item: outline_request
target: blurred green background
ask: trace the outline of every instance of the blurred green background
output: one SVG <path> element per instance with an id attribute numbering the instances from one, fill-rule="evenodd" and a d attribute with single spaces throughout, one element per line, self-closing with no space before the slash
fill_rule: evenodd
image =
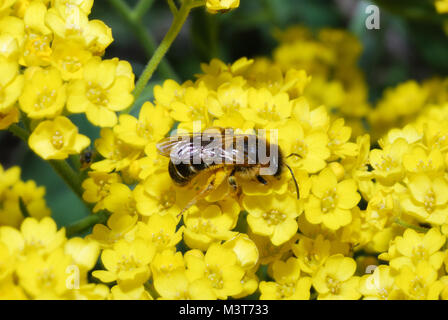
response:
<path id="1" fill-rule="evenodd" d="M 447 15 L 438 15 L 435 11 L 432 0 L 378 0 L 373 2 L 352 0 L 241 0 L 240 8 L 225 14 L 210 15 L 202 8 L 194 10 L 166 57 L 181 82 L 192 78 L 200 71 L 200 62 L 207 62 L 215 56 L 229 63 L 241 57 L 269 56 L 276 44 L 271 32 L 276 28 L 284 29 L 295 24 L 302 24 L 314 30 L 324 27 L 344 28 L 356 34 L 365 48 L 359 63 L 365 73 L 369 88 L 369 98 L 373 104 L 385 88 L 410 79 L 422 80 L 435 75 L 448 76 L 448 38 L 443 29 L 444 20 L 448 20 Z M 16 138 L 3 130 L 0 134 L 0 162 L 5 167 L 21 165 L 23 180 L 33 179 L 40 185 L 46 186 L 46 199 L 59 225 L 67 225 L 87 215 L 83 205 L 46 163 L 31 152 Z M 108 0 L 96 0 L 90 18 L 103 20 L 112 29 L 114 41 L 107 50 L 105 58 L 118 57 L 131 63 L 137 77 L 148 60 L 148 55 L 126 22 L 113 8 Z M 165 0 L 155 0 L 152 7 L 144 17 L 144 25 L 156 43 L 160 42 L 170 25 L 172 17 Z M 365 8 L 374 3 L 381 7 L 380 30 L 368 30 L 365 26 L 366 17 Z M 89 125 L 83 115 L 77 115 L 72 117 L 83 133 L 95 140 L 100 130 Z M 152 100 L 152 86 L 165 80 L 157 72 L 139 100 Z M 131 7 L 137 0 L 127 0 Z"/>

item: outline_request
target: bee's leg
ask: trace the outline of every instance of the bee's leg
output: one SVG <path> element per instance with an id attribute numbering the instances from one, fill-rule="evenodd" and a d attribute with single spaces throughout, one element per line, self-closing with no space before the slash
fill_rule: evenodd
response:
<path id="1" fill-rule="evenodd" d="M 234 169 L 233 169 L 228 178 L 228 182 L 229 184 L 232 188 L 234 192 L 237 192 L 238 188 L 238 186 L 235 178 L 235 174 L 236 170 Z"/>
<path id="2" fill-rule="evenodd" d="M 258 181 L 264 185 L 268 184 L 268 183 L 262 176 L 258 175 L 256 177 L 257 181 Z"/>
<path id="3" fill-rule="evenodd" d="M 228 175 L 227 171 L 223 170 L 217 170 L 217 171 L 211 174 L 204 186 L 188 203 L 182 210 L 178 215 L 179 216 L 181 215 L 197 202 L 205 197 L 219 186 L 224 180 L 227 176 Z"/>

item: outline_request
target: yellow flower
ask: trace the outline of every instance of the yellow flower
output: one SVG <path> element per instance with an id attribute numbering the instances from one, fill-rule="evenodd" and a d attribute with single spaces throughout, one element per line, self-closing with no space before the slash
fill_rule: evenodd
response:
<path id="1" fill-rule="evenodd" d="M 328 147 L 329 139 L 327 133 L 322 130 L 318 130 L 306 133 L 300 124 L 294 120 L 290 120 L 279 129 L 279 139 L 286 156 L 292 153 L 297 154 L 287 160 L 291 166 L 296 166 L 310 173 L 315 173 L 323 169 L 326 165 L 326 161 L 330 156 L 330 151 Z"/>
<path id="2" fill-rule="evenodd" d="M 18 64 L 16 63 L 0 57 L 0 72 L 2 76 L 0 80 L 0 113 L 5 114 L 11 111 L 15 103 L 22 93 L 23 83 L 24 85 L 24 79 L 22 75 L 19 75 L 18 68 Z"/>
<path id="3" fill-rule="evenodd" d="M 236 235 L 236 232 L 231 231 L 236 225 L 240 208 L 237 202 L 232 199 L 225 201 L 221 201 L 215 204 L 200 204 L 191 208 L 191 209 L 184 214 L 184 224 L 185 222 L 184 239 L 185 243 L 191 248 L 196 248 L 204 251 L 213 243 L 222 240 L 227 240 Z"/>
<path id="4" fill-rule="evenodd" d="M 318 299 L 358 300 L 361 296 L 360 292 L 358 291 L 359 277 L 353 276 L 356 270 L 356 263 L 352 258 L 345 257 L 341 254 L 336 254 L 328 258 L 325 263 L 316 273 L 313 277 L 312 283 L 318 294 Z"/>
<path id="5" fill-rule="evenodd" d="M 403 266 L 407 265 L 411 267 L 416 266 L 421 261 L 426 261 L 437 271 L 442 265 L 444 257 L 444 252 L 439 251 L 446 241 L 446 237 L 436 228 L 433 228 L 424 234 L 422 233 L 418 233 L 412 229 L 406 229 L 402 236 L 396 237 L 390 247 L 387 255 L 381 255 L 381 257 L 390 261 L 390 266 L 399 271 Z"/>
<path id="6" fill-rule="evenodd" d="M 226 299 L 227 297 L 239 294 L 243 289 L 241 281 L 244 275 L 243 269 L 238 265 L 238 261 L 235 253 L 230 249 L 228 249 L 219 244 L 215 243 L 210 246 L 205 254 L 200 251 L 195 249 L 187 252 L 184 257 L 187 268 L 187 276 L 190 281 L 194 281 L 203 279 L 207 280 L 201 282 L 201 290 L 205 291 L 211 289 L 218 299 Z"/>
<path id="7" fill-rule="evenodd" d="M 149 292 L 146 291 L 143 285 L 130 286 L 118 284 L 111 288 L 111 293 L 109 298 L 113 300 L 151 300 L 153 299 Z"/>
<path id="8" fill-rule="evenodd" d="M 0 299 L 5 300 L 27 300 L 28 298 L 24 291 L 14 280 L 12 276 L 2 281 L 0 281 Z"/>
<path id="9" fill-rule="evenodd" d="M 131 242 L 121 240 L 115 243 L 112 249 L 105 249 L 101 255 L 101 260 L 106 270 L 97 270 L 92 273 L 93 276 L 99 279 L 103 282 L 108 283 L 115 281 L 124 286 L 137 286 L 142 284 L 147 281 L 150 275 L 150 270 L 149 265 L 153 258 L 155 253 L 155 246 L 141 239 L 136 239 Z"/>
<path id="10" fill-rule="evenodd" d="M 256 245 L 250 238 L 247 234 L 240 233 L 235 237 L 223 243 L 223 247 L 228 248 L 233 250 L 237 257 L 239 263 L 245 270 L 249 270 L 256 266 L 258 262 L 259 258 L 259 254 L 258 249 Z"/>
<path id="11" fill-rule="evenodd" d="M 88 119 L 92 124 L 102 127 L 109 127 L 114 126 L 117 122 L 117 117 L 115 112 L 123 110 L 130 106 L 134 99 L 131 93 L 134 88 L 134 76 L 131 65 L 125 61 L 120 61 L 116 58 L 108 60 L 102 60 L 96 57 L 89 60 L 84 66 L 82 79 L 75 80 L 69 85 L 68 90 L 67 108 L 70 112 L 75 113 L 85 112 Z"/>
<path id="12" fill-rule="evenodd" d="M 351 209 L 357 205 L 361 198 L 357 191 L 357 187 L 355 181 L 351 179 L 344 180 L 338 183 L 336 176 L 330 168 L 326 168 L 314 179 L 312 187 L 312 193 L 305 205 L 305 215 L 308 221 L 313 224 L 322 224 L 329 229 L 336 230 L 350 223 L 352 219 Z"/>
<path id="13" fill-rule="evenodd" d="M 137 215 L 138 213 L 136 206 L 136 201 L 134 197 L 134 193 L 127 185 L 120 183 L 114 183 L 110 185 L 109 193 L 104 199 L 104 206 L 109 212 L 130 215 Z"/>
<path id="14" fill-rule="evenodd" d="M 401 205 L 405 212 L 417 218 L 427 222 L 439 225 L 448 222 L 447 201 L 448 203 L 448 183 L 443 176 L 439 176 L 433 179 L 424 174 L 421 174 L 410 177 L 408 184 L 409 193 L 403 196 L 401 201 Z"/>
<path id="15" fill-rule="evenodd" d="M 358 151 L 358 146 L 354 143 L 348 141 L 350 137 L 352 130 L 349 126 L 344 126 L 344 119 L 340 118 L 331 123 L 332 124 L 328 131 L 329 140 L 329 144 L 328 146 L 332 153 L 334 159 L 340 158 L 344 158 L 350 156 L 352 157 L 357 155 Z"/>
<path id="16" fill-rule="evenodd" d="M 24 12 L 25 35 L 24 42 L 23 55 L 19 61 L 20 64 L 26 66 L 46 66 L 50 64 L 52 51 L 51 48 L 51 43 L 53 36 L 50 29 L 45 25 L 45 17 L 47 13 L 47 7 L 42 1 L 32 1 L 26 8 Z"/>
<path id="17" fill-rule="evenodd" d="M 278 260 L 274 262 L 272 267 L 273 271 L 273 276 L 276 282 L 268 282 L 262 281 L 260 284 L 260 291 L 261 293 L 260 300 L 270 299 L 281 300 L 308 300 L 310 297 L 310 291 L 312 282 L 310 277 L 300 277 L 300 267 L 297 259 L 291 257 L 285 262 Z"/>
<path id="18" fill-rule="evenodd" d="M 66 241 L 64 228 L 58 230 L 55 222 L 49 217 L 45 217 L 39 221 L 34 218 L 25 218 L 20 227 L 20 231 L 14 228 L 7 226 L 0 227 L 0 242 L 4 243 L 9 247 L 11 251 L 18 255 L 27 255 L 32 253 L 36 253 L 40 255 L 48 254 L 52 252 L 57 248 L 62 246 Z"/>
<path id="19" fill-rule="evenodd" d="M 92 233 L 87 236 L 88 240 L 89 239 L 95 240 L 102 248 L 108 248 L 112 247 L 115 243 L 123 239 L 129 241 L 135 240 L 136 225 L 138 218 L 137 214 L 132 216 L 118 213 L 114 213 L 109 217 L 107 222 L 107 226 L 103 224 L 96 224 L 93 228 Z"/>
<path id="20" fill-rule="evenodd" d="M 442 153 L 439 149 L 426 150 L 422 146 L 417 145 L 412 147 L 410 151 L 403 156 L 403 165 L 405 169 L 409 172 L 414 173 L 425 173 L 429 175 L 437 175 L 444 171 L 445 165 Z"/>
<path id="21" fill-rule="evenodd" d="M 206 5 L 207 11 L 211 13 L 226 12 L 232 9 L 239 7 L 239 0 L 206 0 Z"/>
<path id="22" fill-rule="evenodd" d="M 183 300 L 187 299 L 202 300 L 217 299 L 211 287 L 208 286 L 207 279 L 199 279 L 192 281 L 188 279 L 183 258 L 181 252 L 174 252 L 171 250 L 166 250 L 156 255 L 151 265 L 151 269 L 153 274 L 154 287 L 160 295 L 160 299 L 176 299 Z"/>
<path id="23" fill-rule="evenodd" d="M 84 180 L 81 187 L 85 190 L 82 196 L 84 201 L 91 203 L 96 203 L 92 211 L 95 212 L 105 208 L 104 199 L 108 196 L 110 192 L 110 187 L 112 183 L 121 183 L 121 177 L 116 173 L 107 173 L 101 172 L 91 171 L 88 173 L 89 177 Z"/>
<path id="24" fill-rule="evenodd" d="M 52 51 L 51 62 L 53 66 L 57 68 L 60 72 L 63 80 L 67 81 L 73 79 L 78 79 L 82 78 L 83 74 L 83 67 L 92 56 L 91 52 L 85 49 L 84 44 L 78 41 L 74 40 L 61 40 L 60 38 L 56 38 L 52 44 Z"/>
<path id="25" fill-rule="evenodd" d="M 0 113 L 0 130 L 2 130 L 6 129 L 11 125 L 15 123 L 19 122 L 20 113 L 19 112 L 18 108 L 13 108 L 9 111 L 5 113 Z"/>
<path id="26" fill-rule="evenodd" d="M 28 141 L 30 148 L 37 154 L 45 160 L 52 159 L 64 159 L 73 154 L 78 154 L 90 144 L 90 139 L 86 136 L 78 133 L 78 128 L 66 117 L 59 116 L 53 120 L 48 120 L 41 122 L 31 134 Z"/>
<path id="27" fill-rule="evenodd" d="M 298 259 L 298 263 L 302 271 L 307 273 L 311 275 L 315 273 L 325 261 L 330 254 L 331 245 L 330 241 L 324 238 L 323 235 L 319 234 L 316 239 L 311 239 L 307 237 L 300 237 L 299 243 L 292 245 L 292 250 L 294 254 Z"/>
<path id="28" fill-rule="evenodd" d="M 176 229 L 178 221 L 175 217 L 171 215 L 167 215 L 153 214 L 148 219 L 146 223 L 140 222 L 137 223 L 136 237 L 139 237 L 153 244 L 158 252 L 161 252 L 167 249 L 175 250 L 175 246 L 182 240 L 182 234 L 185 226 L 181 226 L 177 231 Z"/>
<path id="29" fill-rule="evenodd" d="M 248 213 L 247 220 L 252 231 L 257 234 L 265 236 L 269 236 L 273 244 L 277 246 L 286 242 L 292 238 L 298 229 L 298 225 L 296 219 L 301 212 L 298 207 L 296 198 L 288 195 L 281 196 L 275 195 L 270 195 L 268 196 L 245 196 L 243 199 L 243 206 Z"/>
<path id="30" fill-rule="evenodd" d="M 135 197 L 137 209 L 141 215 L 150 216 L 157 213 L 162 214 L 168 214 L 176 217 L 182 210 L 177 200 L 177 195 L 178 191 L 173 184 L 168 172 L 164 171 L 159 173 L 154 174 L 144 182 L 137 185 L 135 189 Z"/>
<path id="31" fill-rule="evenodd" d="M 82 272 L 86 272 L 90 270 L 94 267 L 97 262 L 98 257 L 100 253 L 100 248 L 99 244 L 95 241 L 78 237 L 74 237 L 67 240 L 64 246 L 64 252 L 72 258 L 73 263 L 77 265 Z"/>
<path id="32" fill-rule="evenodd" d="M 263 127 L 268 124 L 273 127 L 274 127 L 290 117 L 292 109 L 292 105 L 287 94 L 283 92 L 273 95 L 268 89 L 264 88 L 258 89 L 250 88 L 247 94 L 248 104 L 248 108 L 243 108 L 239 111 L 245 119 Z"/>
<path id="33" fill-rule="evenodd" d="M 208 95 L 209 93 L 205 85 L 201 84 L 197 87 L 190 87 L 186 88 L 185 93 L 182 100 L 176 100 L 171 103 L 170 108 L 170 116 L 175 120 L 181 122 L 178 127 L 192 132 L 194 121 L 200 121 L 201 127 L 201 131 L 210 125 L 210 119 L 207 108 L 208 106 Z"/>
<path id="34" fill-rule="evenodd" d="M 36 253 L 28 255 L 25 260 L 20 263 L 17 268 L 17 275 L 21 286 L 26 291 L 28 295 L 35 299 L 62 299 L 69 289 L 67 285 L 67 275 L 66 270 L 71 264 L 71 257 L 63 253 L 63 248 L 58 248 L 50 253 L 46 258 Z"/>
<path id="35" fill-rule="evenodd" d="M 435 2 L 435 6 L 438 13 L 442 14 L 443 13 L 448 13 L 448 1 L 446 0 L 436 0 Z"/>
<path id="36" fill-rule="evenodd" d="M 94 171 L 110 172 L 114 170 L 120 171 L 128 167 L 132 161 L 139 157 L 140 151 L 125 143 L 115 136 L 112 129 L 108 128 L 103 128 L 100 133 L 101 137 L 95 141 L 95 148 L 105 159 L 92 164 L 91 167 Z"/>
<path id="37" fill-rule="evenodd" d="M 66 90 L 60 74 L 58 70 L 54 68 L 47 69 L 43 69 L 39 67 L 29 67 L 25 73 L 25 83 L 22 94 L 19 99 L 20 106 L 21 110 L 25 112 L 29 118 L 35 119 L 50 118 L 54 118 L 62 113 L 66 100 Z"/>
<path id="38" fill-rule="evenodd" d="M 402 160 L 409 147 L 408 142 L 402 138 L 398 138 L 391 143 L 386 145 L 382 150 L 378 149 L 374 149 L 370 151 L 369 161 L 373 168 L 373 173 L 376 179 L 383 185 L 390 185 L 402 179 L 404 174 L 404 169 L 402 165 Z"/>
<path id="39" fill-rule="evenodd" d="M 124 142 L 137 148 L 143 148 L 150 143 L 158 142 L 161 139 L 168 133 L 173 123 L 166 110 L 159 105 L 154 106 L 149 102 L 145 102 L 141 108 L 138 119 L 130 115 L 122 114 L 119 118 L 119 124 L 113 128 L 115 135 Z"/>
<path id="40" fill-rule="evenodd" d="M 401 269 L 399 274 L 396 278 L 396 285 L 406 294 L 408 299 L 421 300 L 433 300 L 438 299 L 440 293 L 443 288 L 443 284 L 439 281 L 437 281 L 437 273 L 430 265 L 427 261 L 420 261 L 414 270 L 410 267 L 406 265 Z"/>
<path id="41" fill-rule="evenodd" d="M 92 6 L 93 6 L 94 0 L 54 0 L 52 4 L 52 6 L 56 8 L 66 6 L 75 6 L 79 7 L 82 11 L 88 15 L 90 14 Z"/>
<path id="42" fill-rule="evenodd" d="M 372 274 L 362 276 L 361 281 L 360 279 L 359 289 L 365 300 L 392 300 L 403 299 L 403 294 L 400 290 L 395 283 L 395 278 L 391 271 L 390 267 L 385 265 L 381 265 L 376 267 Z"/>

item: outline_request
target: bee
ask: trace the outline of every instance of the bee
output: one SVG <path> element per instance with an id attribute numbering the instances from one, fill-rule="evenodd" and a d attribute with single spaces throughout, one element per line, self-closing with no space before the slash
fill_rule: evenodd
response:
<path id="1" fill-rule="evenodd" d="M 81 153 L 80 157 L 80 161 L 81 169 L 87 169 L 92 164 L 94 156 L 94 152 L 92 150 L 88 149 L 87 149 Z"/>
<path id="2" fill-rule="evenodd" d="M 285 163 L 283 155 L 278 145 L 269 143 L 266 139 L 253 134 L 234 134 L 232 129 L 212 128 L 203 132 L 186 134 L 164 138 L 157 143 L 158 154 L 171 158 L 168 167 L 169 174 L 174 183 L 179 186 L 186 186 L 198 175 L 206 172 L 211 174 L 206 183 L 183 209 L 178 215 L 181 215 L 199 200 L 205 197 L 214 190 L 223 182 L 227 180 L 233 191 L 237 192 L 239 188 L 236 178 L 255 181 L 264 185 L 269 184 L 265 177 L 269 175 L 279 179 L 285 167 L 289 170 L 295 185 L 297 195 L 299 199 L 299 188 L 292 169 Z M 264 147 L 266 156 L 262 158 L 260 148 Z"/>

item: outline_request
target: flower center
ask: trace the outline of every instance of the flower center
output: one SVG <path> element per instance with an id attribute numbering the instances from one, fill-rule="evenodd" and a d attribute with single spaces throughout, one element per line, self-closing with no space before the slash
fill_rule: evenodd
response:
<path id="1" fill-rule="evenodd" d="M 60 62 L 60 64 L 61 68 L 71 73 L 73 73 L 79 70 L 82 66 L 81 62 L 79 60 L 76 56 L 65 56 Z"/>
<path id="2" fill-rule="evenodd" d="M 133 254 L 127 255 L 122 254 L 121 258 L 117 263 L 117 273 L 121 271 L 131 271 L 139 267 L 140 262 L 139 260 L 135 258 Z"/>
<path id="3" fill-rule="evenodd" d="M 170 234 L 165 233 L 163 229 L 162 229 L 158 232 L 160 233 L 153 233 L 152 236 L 152 242 L 157 244 L 157 246 L 162 247 L 163 247 L 167 246 L 170 242 L 171 238 Z"/>
<path id="4" fill-rule="evenodd" d="M 328 287 L 329 288 L 331 293 L 336 295 L 337 294 L 339 293 L 340 287 L 340 281 L 337 280 L 330 276 L 327 276 L 326 282 Z"/>
<path id="5" fill-rule="evenodd" d="M 51 37 L 48 35 L 41 36 L 35 33 L 31 33 L 27 35 L 27 40 L 24 47 L 24 56 L 26 57 L 30 55 L 35 55 L 42 58 L 46 57 L 50 57 L 52 51 L 50 47 Z"/>
<path id="6" fill-rule="evenodd" d="M 213 287 L 217 289 L 222 289 L 224 284 L 224 282 L 222 278 L 222 274 L 220 268 L 216 267 L 218 266 L 213 266 L 207 265 L 207 267 L 205 271 L 206 278 L 211 282 L 212 286 Z"/>
<path id="7" fill-rule="evenodd" d="M 308 152 L 308 147 L 305 142 L 306 141 L 302 140 L 297 139 L 293 147 L 293 152 L 299 155 L 303 158 L 305 158 Z M 295 158 L 293 158 L 297 160 L 299 159 Z"/>
<path id="8" fill-rule="evenodd" d="M 336 188 L 332 188 L 334 189 L 327 190 L 323 197 L 321 201 L 322 212 L 325 213 L 327 213 L 333 210 L 336 206 L 336 201 L 338 197 L 336 194 Z"/>
<path id="9" fill-rule="evenodd" d="M 277 289 L 278 292 L 281 297 L 289 297 L 293 295 L 295 291 L 295 283 L 287 283 L 285 284 L 281 284 Z"/>
<path id="10" fill-rule="evenodd" d="M 38 271 L 37 278 L 38 282 L 42 285 L 40 286 L 48 287 L 52 286 L 53 282 L 54 282 L 55 276 L 52 269 L 50 268 L 45 268 L 43 269 Z"/>
<path id="11" fill-rule="evenodd" d="M 276 112 L 276 107 L 275 105 L 271 105 L 267 102 L 265 102 L 264 107 L 265 108 L 260 108 L 258 112 L 258 116 L 263 119 L 271 121 L 278 121 L 281 119 L 277 111 Z"/>
<path id="12" fill-rule="evenodd" d="M 46 87 L 45 86 L 42 92 L 38 94 L 36 101 L 34 105 L 34 109 L 37 111 L 43 110 L 48 108 L 52 106 L 54 103 L 56 99 L 56 95 L 57 91 L 54 89 L 50 89 Z"/>
<path id="13" fill-rule="evenodd" d="M 411 290 L 412 294 L 416 297 L 425 297 L 425 292 L 426 285 L 423 283 L 422 278 L 417 276 L 417 277 L 412 280 L 411 283 Z"/>
<path id="14" fill-rule="evenodd" d="M 102 106 L 106 106 L 109 102 L 107 96 L 107 90 L 105 90 L 98 85 L 93 83 L 89 82 L 87 88 L 86 95 L 90 102 L 94 104 Z"/>
<path id="15" fill-rule="evenodd" d="M 382 155 L 382 159 L 381 163 L 375 163 L 375 164 L 380 170 L 385 171 L 390 171 L 398 166 L 398 162 L 390 156 L 388 155 Z"/>
<path id="16" fill-rule="evenodd" d="M 162 210 L 167 210 L 169 209 L 175 204 L 176 200 L 176 194 L 174 190 L 169 190 L 168 192 L 164 192 L 162 195 L 160 200 L 159 201 L 159 206 L 160 206 Z"/>
<path id="17" fill-rule="evenodd" d="M 283 213 L 275 209 L 274 209 L 267 212 L 263 213 L 262 218 L 264 219 L 268 226 L 277 225 L 284 221 L 285 220 L 287 216 Z"/>
<path id="18" fill-rule="evenodd" d="M 137 123 L 137 131 L 138 135 L 146 139 L 146 140 L 150 140 L 153 138 L 154 132 L 152 125 L 150 123 L 142 121 L 139 120 Z"/>
<path id="19" fill-rule="evenodd" d="M 53 135 L 51 139 L 51 142 L 54 148 L 59 150 L 60 149 L 63 147 L 64 143 L 64 138 L 60 131 L 56 130 Z"/>
<path id="20" fill-rule="evenodd" d="M 429 213 L 433 212 L 435 208 L 436 204 L 435 194 L 431 188 L 430 191 L 429 189 L 425 195 L 424 200 L 423 204 L 424 203 L 425 210 Z"/>

